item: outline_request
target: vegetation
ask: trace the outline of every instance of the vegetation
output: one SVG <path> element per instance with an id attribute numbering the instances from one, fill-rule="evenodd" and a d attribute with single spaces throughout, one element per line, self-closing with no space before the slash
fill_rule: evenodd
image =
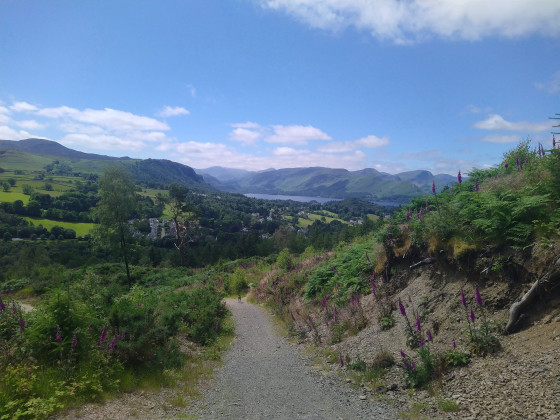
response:
<path id="1" fill-rule="evenodd" d="M 257 200 L 234 194 L 214 193 L 158 180 L 158 190 L 145 190 L 120 164 L 97 174 L 73 175 L 63 161 L 44 163 L 43 179 L 31 180 L 26 167 L 5 169 L 0 175 L 10 191 L 0 191 L 0 265 L 5 268 L 0 273 L 0 418 L 43 418 L 72 404 L 101 399 L 106 394 L 135 387 L 145 378 L 182 368 L 189 357 L 179 350 L 186 341 L 205 350 L 228 332 L 225 321 L 227 312 L 221 302 L 222 296 L 248 292 L 249 297 L 272 308 L 296 339 L 331 345 L 360 332 L 373 319 L 382 329 L 392 329 L 401 320 L 407 324 L 402 336 L 409 338 L 399 357 L 377 348 L 374 364 L 333 352 L 329 357 L 377 386 L 381 386 L 384 370 L 399 360 L 408 387 L 426 387 L 445 372 L 500 349 L 499 332 L 486 318 L 485 306 L 477 287 L 456 302 L 456 309 L 463 318 L 467 348 L 463 353 L 454 345 L 444 352 L 437 350 L 421 304 L 400 301 L 394 297 L 404 287 L 398 275 L 403 265 L 428 254 L 436 264 L 472 272 L 472 263 L 482 252 L 519 253 L 537 243 L 557 241 L 560 233 L 560 149 L 534 151 L 526 141 L 506 154 L 498 167 L 472 171 L 468 180 L 459 180 L 447 189 L 434 185 L 433 194 L 416 198 L 395 210 L 354 199 L 324 204 Z M 361 299 L 369 294 L 376 307 L 374 317 L 366 313 Z M 509 262 L 503 257 L 490 267 L 501 271 Z M 98 222 L 90 234 L 77 228 L 94 221 Z M 442 401 L 440 410 L 451 411 L 458 409 L 450 402 Z M 20 301 L 30 301 L 36 308 L 25 313 Z M 25 184 L 32 188 L 28 196 L 22 192 Z"/>

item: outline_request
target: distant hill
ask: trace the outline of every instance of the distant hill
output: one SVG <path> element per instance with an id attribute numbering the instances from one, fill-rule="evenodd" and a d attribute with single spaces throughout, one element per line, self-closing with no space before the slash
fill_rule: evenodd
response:
<path id="1" fill-rule="evenodd" d="M 42 139 L 37 139 L 33 138 L 19 141 L 5 140 L 0 140 L 0 150 L 12 149 L 43 156 L 50 156 L 62 158 L 75 159 L 112 160 L 124 160 L 131 159 L 128 157 L 114 157 L 90 153 L 85 153 L 68 148 L 54 141 Z"/>
<path id="2" fill-rule="evenodd" d="M 42 139 L 29 139 L 18 141 L 0 140 L 0 167 L 10 170 L 17 169 L 32 171 L 43 171 L 45 166 L 55 160 L 67 163 L 73 173 L 101 174 L 108 166 L 122 166 L 129 170 L 137 184 L 152 188 L 164 188 L 172 183 L 176 183 L 201 190 L 214 190 L 208 183 L 189 166 L 163 159 L 132 159 L 128 157 L 116 157 L 80 152 L 63 146 L 56 142 Z"/>
<path id="3" fill-rule="evenodd" d="M 270 170 L 256 172 L 233 170 L 226 168 L 215 167 L 205 170 L 196 171 L 204 175 L 206 181 L 210 183 L 217 189 L 231 192 L 244 193 L 317 196 L 343 199 L 356 197 L 372 201 L 385 201 L 405 203 L 411 198 L 431 192 L 432 181 L 436 183 L 436 187 L 440 190 L 455 179 L 449 175 L 433 175 L 428 171 L 413 171 L 395 175 L 380 172 L 372 168 L 355 171 L 317 167 Z"/>

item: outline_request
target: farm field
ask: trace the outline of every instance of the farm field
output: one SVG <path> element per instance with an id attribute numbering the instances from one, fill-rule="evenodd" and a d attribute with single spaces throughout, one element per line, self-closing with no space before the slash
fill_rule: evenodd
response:
<path id="1" fill-rule="evenodd" d="M 37 218 L 25 217 L 23 218 L 31 222 L 36 226 L 41 225 L 50 231 L 54 226 L 59 226 L 66 229 L 71 229 L 75 231 L 77 236 L 84 236 L 90 233 L 91 229 L 96 225 L 93 223 L 77 223 L 58 221 L 47 219 L 41 218 Z"/>

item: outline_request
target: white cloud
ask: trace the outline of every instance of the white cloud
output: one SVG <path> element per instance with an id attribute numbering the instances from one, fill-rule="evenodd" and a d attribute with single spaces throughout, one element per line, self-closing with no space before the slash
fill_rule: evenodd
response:
<path id="1" fill-rule="evenodd" d="M 145 147 L 144 143 L 136 139 L 119 137 L 114 135 L 104 134 L 93 135 L 82 133 L 73 133 L 65 136 L 59 140 L 60 143 L 67 146 L 85 146 L 92 149 L 103 150 L 125 150 L 138 151 Z"/>
<path id="2" fill-rule="evenodd" d="M 550 129 L 552 124 L 548 121 L 533 123 L 523 121 L 519 122 L 510 122 L 506 120 L 498 114 L 491 114 L 486 120 L 475 122 L 474 127 L 485 130 L 495 130 L 514 131 L 537 132 L 542 132 Z"/>
<path id="3" fill-rule="evenodd" d="M 317 128 L 311 126 L 291 125 L 293 126 L 274 125 L 272 128 L 274 133 L 266 138 L 266 142 L 275 143 L 297 145 L 306 145 L 309 141 L 316 140 L 329 140 L 332 138 Z"/>
<path id="4" fill-rule="evenodd" d="M 496 134 L 494 135 L 488 135 L 481 138 L 481 140 L 485 142 L 502 144 L 513 143 L 519 142 L 521 139 L 519 135 L 510 135 Z"/>
<path id="5" fill-rule="evenodd" d="M 32 135 L 26 131 L 22 130 L 15 130 L 7 126 L 1 124 L 0 129 L 0 139 L 7 140 L 17 140 L 26 139 L 32 137 L 37 137 Z"/>
<path id="6" fill-rule="evenodd" d="M 491 36 L 511 38 L 538 34 L 548 36 L 558 36 L 560 32 L 560 3 L 556 0 L 446 0 L 412 1 L 388 0 L 383 1 L 371 0 L 258 0 L 263 7 L 283 12 L 315 28 L 334 31 L 340 31 L 351 27 L 369 33 L 375 38 L 383 40 L 387 39 L 397 43 L 408 43 L 414 41 L 420 41 L 431 36 L 453 39 L 478 40 Z"/>
<path id="7" fill-rule="evenodd" d="M 156 114 L 160 117 L 165 118 L 182 115 L 189 115 L 190 111 L 182 107 L 174 107 L 166 106 L 160 111 Z"/>
<path id="8" fill-rule="evenodd" d="M 238 127 L 233 130 L 229 135 L 229 139 L 248 145 L 255 145 L 256 143 L 262 136 L 261 132 L 245 128 Z"/>
<path id="9" fill-rule="evenodd" d="M 45 128 L 45 125 L 38 122 L 34 120 L 25 120 L 21 121 L 14 121 L 15 124 L 20 127 L 27 130 L 37 130 Z"/>
<path id="10" fill-rule="evenodd" d="M 546 92 L 550 94 L 554 94 L 560 92 L 560 71 L 558 71 L 545 83 L 534 83 L 534 86 L 539 90 L 545 91 Z"/>
<path id="11" fill-rule="evenodd" d="M 26 102 L 21 101 L 23 102 L 17 102 L 10 106 L 10 109 L 16 112 L 32 112 L 37 110 L 38 108 L 35 106 Z"/>
<path id="12" fill-rule="evenodd" d="M 344 142 L 331 142 L 318 148 L 319 152 L 330 153 L 344 153 L 353 151 L 360 148 L 376 148 L 384 146 L 389 144 L 389 139 L 386 137 L 380 138 L 373 135 L 369 135 L 369 136 L 361 138 L 357 140 Z"/>

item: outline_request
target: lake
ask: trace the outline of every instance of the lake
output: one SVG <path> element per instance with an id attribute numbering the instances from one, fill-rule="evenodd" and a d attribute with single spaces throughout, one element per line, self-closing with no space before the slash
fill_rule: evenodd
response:
<path id="1" fill-rule="evenodd" d="M 268 200 L 291 200 L 301 202 L 307 202 L 316 201 L 321 204 L 331 201 L 342 201 L 340 199 L 320 197 L 300 196 L 282 195 L 260 194 L 256 194 L 248 193 L 243 195 L 247 197 Z"/>

